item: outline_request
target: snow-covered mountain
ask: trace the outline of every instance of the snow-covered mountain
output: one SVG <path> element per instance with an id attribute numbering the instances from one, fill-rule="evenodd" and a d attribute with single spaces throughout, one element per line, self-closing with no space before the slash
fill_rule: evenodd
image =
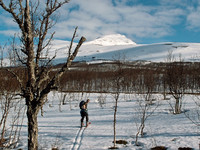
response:
<path id="1" fill-rule="evenodd" d="M 200 43 L 179 43 L 169 42 L 163 43 L 149 44 L 139 45 L 134 42 L 123 35 L 117 34 L 109 35 L 98 38 L 92 41 L 85 42 L 81 47 L 79 52 L 75 60 L 76 61 L 105 61 L 109 61 L 115 59 L 124 59 L 128 61 L 134 61 L 136 60 L 158 62 L 165 62 L 169 52 L 173 52 L 172 53 L 176 59 L 182 58 L 185 61 L 193 61 L 200 60 Z M 54 55 L 56 50 L 57 57 L 55 64 L 65 62 L 69 45 L 69 41 L 54 40 L 52 43 L 51 49 L 49 50 L 51 55 Z M 75 47 L 77 43 L 74 43 L 74 47 Z"/>
<path id="2" fill-rule="evenodd" d="M 131 40 L 127 38 L 123 35 L 117 34 L 114 34 L 110 35 L 106 35 L 102 37 L 96 39 L 92 41 L 86 43 L 85 45 L 94 45 L 107 46 L 122 45 L 136 45 L 136 43 Z"/>

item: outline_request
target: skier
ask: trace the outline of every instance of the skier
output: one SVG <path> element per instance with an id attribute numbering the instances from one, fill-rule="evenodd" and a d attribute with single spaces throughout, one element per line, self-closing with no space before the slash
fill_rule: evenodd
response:
<path id="1" fill-rule="evenodd" d="M 84 124 L 83 123 L 85 116 L 86 118 L 86 128 L 89 124 L 89 120 L 88 113 L 87 105 L 90 101 L 88 98 L 86 102 L 82 101 L 80 102 L 80 106 L 81 112 L 80 110 L 81 118 L 81 126 L 82 128 Z"/>

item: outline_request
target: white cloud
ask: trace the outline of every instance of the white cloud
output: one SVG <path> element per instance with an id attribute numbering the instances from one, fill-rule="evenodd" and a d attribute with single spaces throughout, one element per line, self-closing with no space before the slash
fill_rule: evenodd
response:
<path id="1" fill-rule="evenodd" d="M 84 35 L 90 40 L 102 35 L 112 33 L 119 33 L 129 35 L 129 37 L 154 37 L 156 38 L 172 34 L 174 31 L 172 27 L 174 25 L 178 25 L 181 21 L 181 17 L 185 12 L 180 8 L 173 7 L 169 6 L 165 7 L 163 5 L 159 6 L 158 5 L 154 6 L 143 6 L 145 5 L 129 6 L 125 5 L 124 1 L 120 3 L 120 1 L 114 6 L 111 0 L 87 0 L 87 2 L 82 0 L 75 0 L 70 3 L 66 5 L 66 9 L 70 9 L 72 10 L 66 18 L 62 18 L 62 22 L 61 22 L 56 25 L 57 31 L 55 36 L 63 38 L 68 36 L 66 32 L 72 29 L 72 27 L 79 26 L 80 30 L 78 32 Z M 78 9 L 72 9 L 75 5 Z"/>
<path id="2" fill-rule="evenodd" d="M 200 6 L 199 6 L 195 9 L 196 8 L 191 8 L 189 11 L 187 18 L 187 27 L 189 30 L 200 31 L 200 14 L 199 16 L 200 12 Z"/>
<path id="3" fill-rule="evenodd" d="M 187 24 L 187 29 L 194 29 L 200 27 L 200 20 L 198 16 L 200 12 L 200 9 L 194 9 L 196 2 L 195 0 L 191 0 L 192 4 L 188 5 L 188 0 L 159 0 L 157 5 L 147 5 L 141 4 L 139 0 L 137 0 L 137 5 L 128 6 L 126 2 L 129 0 L 116 0 L 114 5 L 112 0 L 72 0 L 59 10 L 60 19 L 51 31 L 56 30 L 55 38 L 59 38 L 63 39 L 67 38 L 71 38 L 75 27 L 78 26 L 79 28 L 77 33 L 81 36 L 85 36 L 88 40 L 92 40 L 102 35 L 109 34 L 117 33 L 124 34 L 133 39 L 138 38 L 161 38 L 165 36 L 173 35 L 175 31 L 173 26 L 178 25 L 182 27 Z M 3 22 L 12 28 L 17 25 L 11 21 L 13 20 L 5 15 L 1 15 L 0 18 L 5 21 Z M 185 20 L 183 19 L 188 18 Z"/>
<path id="4" fill-rule="evenodd" d="M 1 24 L 4 24 L 4 26 L 12 28 L 16 28 L 19 26 L 15 23 L 17 22 L 12 21 L 14 20 L 12 19 L 10 14 L 6 13 L 1 15 L 0 16 Z"/>
<path id="5" fill-rule="evenodd" d="M 185 25 L 187 29 L 194 31 L 200 31 L 200 15 L 199 17 L 200 11 L 200 1 L 196 0 L 175 0 L 171 1 L 161 0 L 161 5 L 164 5 L 166 8 L 166 6 L 170 6 L 177 7 L 177 6 L 182 9 L 183 12 L 184 10 L 184 16 L 186 19 L 184 23 L 184 24 L 183 28 Z"/>
<path id="6" fill-rule="evenodd" d="M 19 34 L 17 32 L 19 31 L 13 30 L 0 30 L 0 34 L 2 34 L 9 37 L 13 37 L 16 33 L 17 36 Z"/>

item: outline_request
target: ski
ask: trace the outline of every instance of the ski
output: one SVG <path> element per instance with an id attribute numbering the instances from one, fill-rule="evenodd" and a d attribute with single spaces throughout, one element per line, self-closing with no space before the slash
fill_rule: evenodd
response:
<path id="1" fill-rule="evenodd" d="M 87 128 L 91 123 L 92 122 L 88 122 L 88 125 L 85 126 L 83 123 L 83 126 L 79 127 L 82 129 L 83 127 Z"/>
<path id="2" fill-rule="evenodd" d="M 92 123 L 90 122 L 87 123 L 89 124 L 84 127 L 86 128 Z"/>

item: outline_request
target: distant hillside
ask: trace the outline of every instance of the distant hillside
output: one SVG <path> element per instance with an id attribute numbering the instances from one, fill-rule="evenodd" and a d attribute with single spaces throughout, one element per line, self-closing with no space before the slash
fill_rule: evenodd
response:
<path id="1" fill-rule="evenodd" d="M 168 55 L 171 51 L 177 60 L 180 56 L 184 61 L 200 61 L 200 43 L 177 43 L 171 42 L 151 44 L 147 44 L 139 45 L 122 35 L 118 34 L 110 35 L 101 37 L 92 41 L 85 42 L 81 47 L 77 57 L 75 61 L 99 62 L 104 61 L 110 61 L 114 59 L 119 59 L 130 61 L 140 60 L 142 61 L 165 62 Z M 57 59 L 53 62 L 56 64 L 64 62 L 66 60 L 67 52 L 69 45 L 69 41 L 54 40 L 51 48 L 49 51 L 51 55 L 54 55 L 56 50 Z M 75 48 L 76 43 L 74 43 Z"/>

